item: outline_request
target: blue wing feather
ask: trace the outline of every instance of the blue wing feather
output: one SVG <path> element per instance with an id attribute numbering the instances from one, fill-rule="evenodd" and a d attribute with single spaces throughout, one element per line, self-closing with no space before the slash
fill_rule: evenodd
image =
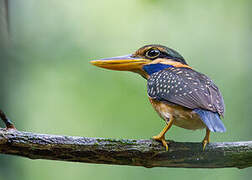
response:
<path id="1" fill-rule="evenodd" d="M 220 118 L 219 114 L 217 112 L 207 111 L 209 110 L 198 109 L 194 109 L 194 113 L 195 112 L 199 115 L 201 119 L 208 128 L 210 131 L 215 132 L 225 132 L 226 130 L 226 129 L 223 123 Z"/>

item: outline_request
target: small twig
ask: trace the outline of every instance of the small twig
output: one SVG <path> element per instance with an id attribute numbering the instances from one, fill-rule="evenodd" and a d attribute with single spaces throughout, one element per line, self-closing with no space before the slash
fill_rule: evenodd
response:
<path id="1" fill-rule="evenodd" d="M 11 121 L 1 109 L 0 111 L 0 117 L 4 123 L 7 129 L 16 129 L 14 125 Z"/>

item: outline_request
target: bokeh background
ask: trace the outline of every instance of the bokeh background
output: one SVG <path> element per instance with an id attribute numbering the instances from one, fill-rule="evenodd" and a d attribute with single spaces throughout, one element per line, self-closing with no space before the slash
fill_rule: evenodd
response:
<path id="1" fill-rule="evenodd" d="M 227 133 L 212 133 L 211 138 L 212 142 L 231 141 L 244 141 L 251 140 L 252 95 L 251 72 L 252 25 L 251 16 L 252 1 L 247 0 L 233 1 L 228 0 L 196 1 L 156 0 L 45 0 L 41 1 L 29 0 L 10 0 L 9 5 L 10 35 L 10 44 L 6 45 L 0 60 L 1 101 L 0 106 L 15 123 L 16 127 L 20 130 L 42 133 L 59 134 L 92 137 L 131 138 L 149 138 L 158 133 L 163 128 L 164 124 L 149 104 L 146 91 L 146 81 L 138 75 L 128 72 L 119 72 L 100 69 L 90 65 L 89 61 L 93 59 L 122 55 L 133 52 L 141 46 L 152 43 L 162 44 L 175 49 L 180 52 L 191 66 L 211 77 L 219 87 L 225 99 L 226 109 L 225 117 L 223 121 L 227 128 Z M 88 164 L 40 160 L 31 160 L 12 156 L 0 155 L 0 180 L 80 179 L 185 179 L 223 180 L 250 179 L 252 175 L 252 168 L 240 170 L 234 168 L 224 169 L 201 169 L 155 168 L 149 169 L 138 167 Z M 174 126 L 167 134 L 167 138 L 178 141 L 202 141 L 205 131 L 189 131 Z"/>

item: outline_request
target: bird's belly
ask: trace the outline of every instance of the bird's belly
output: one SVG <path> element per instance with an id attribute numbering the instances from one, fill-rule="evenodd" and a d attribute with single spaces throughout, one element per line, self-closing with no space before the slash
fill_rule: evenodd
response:
<path id="1" fill-rule="evenodd" d="M 197 129 L 201 129 L 206 127 L 202 120 L 199 117 L 195 112 L 192 112 L 192 110 L 186 111 L 182 110 L 178 109 L 180 110 L 175 109 L 173 113 L 174 120 L 173 124 L 180 127 L 187 129 L 195 130 Z"/>
<path id="2" fill-rule="evenodd" d="M 198 115 L 190 109 L 180 106 L 163 102 L 157 101 L 153 99 L 150 98 L 150 101 L 152 105 L 156 111 L 160 116 L 162 118 L 167 122 L 168 122 L 172 115 L 173 119 L 173 124 L 180 127 L 187 129 L 195 130 L 197 129 L 201 129 L 206 127 L 205 125 Z"/>

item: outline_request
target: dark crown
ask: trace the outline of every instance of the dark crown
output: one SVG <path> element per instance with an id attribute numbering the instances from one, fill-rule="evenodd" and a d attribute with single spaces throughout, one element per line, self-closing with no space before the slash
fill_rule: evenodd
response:
<path id="1" fill-rule="evenodd" d="M 142 57 L 147 58 L 153 60 L 158 58 L 162 58 L 171 59 L 173 60 L 181 63 L 187 65 L 187 64 L 184 58 L 176 51 L 172 49 L 165 46 L 153 44 L 149 45 L 146 45 L 138 49 L 133 55 L 135 57 Z"/>

